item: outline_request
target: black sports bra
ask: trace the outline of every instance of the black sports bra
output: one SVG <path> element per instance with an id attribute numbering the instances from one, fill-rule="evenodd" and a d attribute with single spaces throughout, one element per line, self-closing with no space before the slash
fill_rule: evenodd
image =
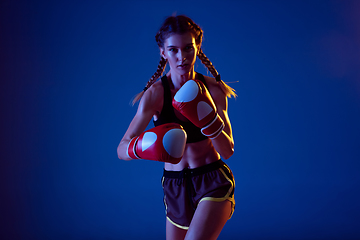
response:
<path id="1" fill-rule="evenodd" d="M 161 79 L 162 84 L 164 89 L 164 101 L 162 110 L 157 120 L 153 121 L 155 126 L 158 126 L 167 123 L 179 123 L 184 129 L 187 134 L 187 143 L 192 143 L 201 141 L 207 139 L 207 137 L 201 133 L 201 128 L 199 128 L 189 121 L 183 121 L 177 118 L 175 114 L 174 109 L 172 105 L 172 98 L 169 84 L 168 79 L 165 74 Z M 206 83 L 203 75 L 197 72 L 198 80 L 203 82 L 206 87 Z"/>

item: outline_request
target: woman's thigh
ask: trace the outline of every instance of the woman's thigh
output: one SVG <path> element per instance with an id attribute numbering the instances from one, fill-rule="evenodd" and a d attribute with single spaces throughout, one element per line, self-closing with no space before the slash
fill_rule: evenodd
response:
<path id="1" fill-rule="evenodd" d="M 232 203 L 227 200 L 221 202 L 209 201 L 204 201 L 200 202 L 196 210 L 188 230 L 185 239 L 189 240 L 190 239 L 194 240 L 194 239 L 198 240 L 202 239 L 207 240 L 217 239 L 222 229 L 229 218 L 231 214 L 232 210 Z"/>
<path id="2" fill-rule="evenodd" d="M 166 239 L 169 240 L 184 240 L 185 236 L 187 232 L 187 230 L 182 229 L 174 225 L 167 219 L 166 222 Z"/>

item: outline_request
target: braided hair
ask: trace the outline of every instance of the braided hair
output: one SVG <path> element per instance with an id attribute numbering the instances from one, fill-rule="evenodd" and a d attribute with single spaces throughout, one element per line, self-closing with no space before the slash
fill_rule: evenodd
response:
<path id="1" fill-rule="evenodd" d="M 198 57 L 201 61 L 207 68 L 210 72 L 215 78 L 218 83 L 219 83 L 222 90 L 226 95 L 227 97 L 231 97 L 233 96 L 235 98 L 237 96 L 234 89 L 228 85 L 223 81 L 222 81 L 220 76 L 210 60 L 208 58 L 203 52 L 201 48 L 200 48 L 198 52 Z"/>
<path id="2" fill-rule="evenodd" d="M 171 16 L 166 19 L 160 29 L 156 34 L 155 39 L 159 47 L 160 48 L 164 48 L 164 44 L 167 38 L 172 34 L 182 34 L 190 32 L 194 35 L 196 45 L 199 46 L 199 50 L 197 56 L 215 78 L 218 83 L 219 83 L 221 88 L 228 98 L 229 97 L 236 96 L 235 90 L 222 81 L 217 71 L 211 62 L 203 52 L 200 47 L 202 42 L 203 30 L 195 23 L 188 17 L 183 15 L 177 16 Z M 154 82 L 161 77 L 165 69 L 167 62 L 167 60 L 161 57 L 157 70 L 149 80 L 146 85 L 142 92 L 138 93 L 133 100 L 133 104 L 140 100 L 144 93 Z"/>

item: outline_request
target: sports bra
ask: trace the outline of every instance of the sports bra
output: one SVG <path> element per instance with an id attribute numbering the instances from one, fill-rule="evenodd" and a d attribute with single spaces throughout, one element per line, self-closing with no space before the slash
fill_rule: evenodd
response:
<path id="1" fill-rule="evenodd" d="M 183 121 L 177 118 L 175 114 L 174 109 L 172 105 L 172 98 L 169 84 L 168 79 L 165 74 L 161 79 L 162 84 L 164 89 L 164 100 L 163 107 L 161 111 L 160 115 L 156 121 L 153 121 L 154 125 L 157 126 L 167 123 L 179 123 L 184 129 L 187 134 L 187 143 L 192 143 L 201 141 L 207 139 L 207 137 L 201 133 L 201 129 L 189 121 Z M 203 82 L 206 87 L 206 83 L 203 75 L 197 72 L 198 80 Z"/>

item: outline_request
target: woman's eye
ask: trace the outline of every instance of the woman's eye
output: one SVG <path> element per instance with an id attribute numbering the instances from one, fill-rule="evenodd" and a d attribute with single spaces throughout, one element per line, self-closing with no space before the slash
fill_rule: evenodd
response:
<path id="1" fill-rule="evenodd" d="M 174 48 L 169 49 L 170 52 L 176 52 L 176 49 Z"/>
<path id="2" fill-rule="evenodd" d="M 187 45 L 186 50 L 192 50 L 193 48 L 193 46 L 188 46 Z"/>

